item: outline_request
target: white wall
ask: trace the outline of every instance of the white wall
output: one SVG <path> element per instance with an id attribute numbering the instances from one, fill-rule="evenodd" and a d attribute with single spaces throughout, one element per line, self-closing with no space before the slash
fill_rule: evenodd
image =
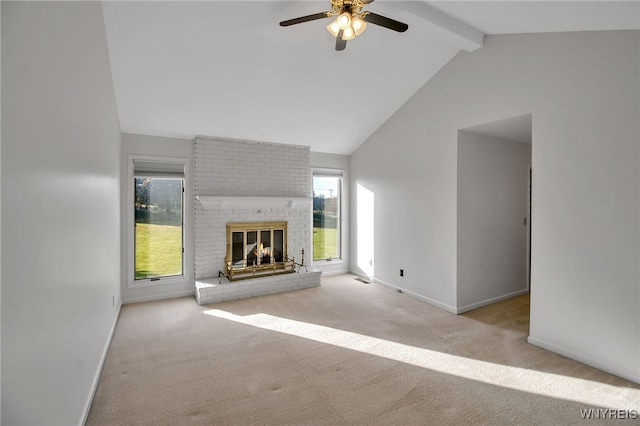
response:
<path id="1" fill-rule="evenodd" d="M 499 300 L 528 292 L 527 267 L 527 227 L 524 220 L 528 215 L 528 193 L 529 165 L 531 161 L 531 144 L 512 141 L 465 131 L 458 131 L 457 191 L 457 294 L 456 307 L 459 314 Z"/>
<path id="2" fill-rule="evenodd" d="M 326 169 L 343 170 L 342 213 L 342 260 L 323 261 L 313 262 L 315 268 L 322 271 L 324 275 L 329 275 L 349 272 L 349 255 L 350 251 L 349 244 L 349 217 L 350 195 L 349 172 L 349 165 L 350 157 L 344 155 L 315 152 L 311 152 L 310 157 L 311 169 Z"/>
<path id="3" fill-rule="evenodd" d="M 351 156 L 351 188 L 360 181 L 376 193 L 375 221 L 376 279 L 399 286 L 453 311 L 456 303 L 457 130 L 507 117 L 533 113 L 533 215 L 530 341 L 640 383 L 640 273 L 638 264 L 640 237 L 639 68 L 640 36 L 638 31 L 600 32 L 486 36 L 484 47 L 472 53 L 460 53 L 428 83 Z M 406 277 L 400 278 L 397 270 L 404 266 Z M 352 214 L 352 242 L 355 237 Z M 356 246 L 352 244 L 352 264 Z"/>
<path id="4" fill-rule="evenodd" d="M 350 238 L 351 242 L 350 265 L 351 271 L 358 274 L 366 274 L 358 265 L 357 217 L 358 213 L 357 184 L 371 191 L 374 202 L 373 217 L 367 218 L 374 223 L 374 281 L 390 287 L 402 289 L 406 293 L 439 306 L 451 312 L 455 312 L 456 294 L 455 284 L 456 260 L 455 228 L 456 186 L 456 139 L 457 129 L 466 126 L 456 126 L 449 141 L 451 147 L 445 142 L 431 139 L 429 128 L 425 129 L 424 113 L 419 105 L 408 110 L 404 107 L 385 124 L 351 156 L 350 167 L 351 179 Z M 404 269 L 404 277 L 400 277 L 400 269 Z M 362 247 L 366 251 L 371 251 L 369 247 Z M 512 115 L 502 113 L 500 117 Z M 480 122 L 488 122 L 493 120 L 487 119 Z"/>
<path id="5" fill-rule="evenodd" d="M 193 140 L 179 139 L 122 133 L 121 172 L 121 251 L 122 273 L 122 293 L 123 303 L 137 302 L 189 295 L 194 293 L 193 228 L 192 224 L 193 212 L 193 160 Z M 128 204 L 128 186 L 132 184 L 128 176 L 128 160 L 130 155 L 167 157 L 184 159 L 190 166 L 186 177 L 185 198 L 185 253 L 184 270 L 188 272 L 188 276 L 179 283 L 172 279 L 170 285 L 159 280 L 160 284 L 144 286 L 140 285 L 130 286 L 129 265 L 133 260 L 128 248 L 128 240 L 131 236 L 130 224 L 128 220 L 132 208 Z"/>
<path id="6" fill-rule="evenodd" d="M 79 424 L 84 421 L 119 308 L 120 292 L 120 261 L 119 168 L 120 134 L 100 2 L 2 2 L 2 247 L 2 421 L 9 425 L 30 424 Z"/>

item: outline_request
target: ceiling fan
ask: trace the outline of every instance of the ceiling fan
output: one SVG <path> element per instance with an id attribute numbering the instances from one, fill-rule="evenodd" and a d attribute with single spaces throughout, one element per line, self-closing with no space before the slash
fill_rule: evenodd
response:
<path id="1" fill-rule="evenodd" d="M 280 26 L 284 27 L 320 19 L 331 17 L 337 17 L 334 21 L 327 26 L 328 31 L 336 38 L 335 50 L 340 51 L 345 50 L 347 41 L 353 39 L 364 32 L 367 22 L 373 24 L 378 25 L 399 32 L 403 32 L 408 29 L 408 25 L 372 12 L 362 11 L 363 7 L 373 2 L 375 0 L 331 0 L 332 10 L 330 11 L 313 14 L 280 22 Z"/>

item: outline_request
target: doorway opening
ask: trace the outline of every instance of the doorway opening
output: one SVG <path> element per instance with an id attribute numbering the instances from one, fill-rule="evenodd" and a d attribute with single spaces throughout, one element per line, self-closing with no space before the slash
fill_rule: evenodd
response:
<path id="1" fill-rule="evenodd" d="M 493 303 L 529 293 L 530 289 L 531 263 L 532 162 L 532 114 L 526 114 L 465 128 L 458 131 L 457 209 L 457 312 L 462 313 Z"/>

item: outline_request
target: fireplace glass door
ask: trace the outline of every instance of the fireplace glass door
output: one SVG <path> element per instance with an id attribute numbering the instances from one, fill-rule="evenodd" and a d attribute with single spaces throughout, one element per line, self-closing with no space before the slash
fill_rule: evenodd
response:
<path id="1" fill-rule="evenodd" d="M 286 258 L 286 240 L 287 222 L 261 222 L 259 223 L 235 223 L 227 225 L 227 268 L 233 270 L 239 270 L 250 268 L 281 267 Z"/>

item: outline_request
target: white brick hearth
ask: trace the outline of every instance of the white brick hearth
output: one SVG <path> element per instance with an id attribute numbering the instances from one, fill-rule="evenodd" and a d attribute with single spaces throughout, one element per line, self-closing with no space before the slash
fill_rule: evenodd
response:
<path id="1" fill-rule="evenodd" d="M 301 261 L 301 252 L 311 253 L 311 217 L 312 199 L 310 158 L 309 147 L 293 145 L 197 137 L 194 146 L 194 224 L 196 296 L 201 304 L 281 292 L 320 285 L 320 272 L 296 273 L 230 282 L 224 279 L 219 283 L 218 272 L 223 271 L 226 252 L 226 223 L 288 221 L 288 257 Z M 307 256 L 305 264 L 310 263 Z"/>
<path id="2" fill-rule="evenodd" d="M 320 286 L 321 271 L 314 271 L 304 272 L 303 268 L 303 272 L 278 275 L 259 278 L 242 280 L 230 282 L 225 278 L 212 278 L 200 280 L 196 280 L 196 297 L 200 305 L 216 303 L 220 302 L 267 295 Z"/>

